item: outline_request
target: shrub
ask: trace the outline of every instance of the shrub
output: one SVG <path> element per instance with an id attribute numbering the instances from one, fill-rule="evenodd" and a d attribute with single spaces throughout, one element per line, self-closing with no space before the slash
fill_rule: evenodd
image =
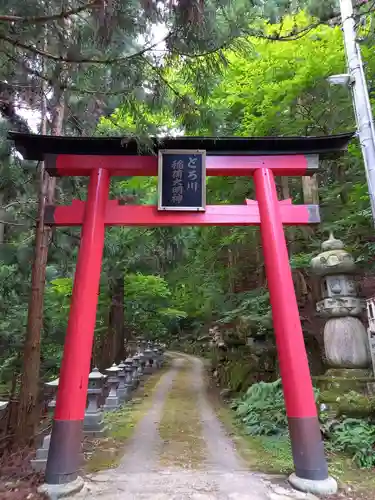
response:
<path id="1" fill-rule="evenodd" d="M 331 447 L 336 451 L 341 451 L 351 455 L 353 460 L 359 468 L 370 468 L 375 466 L 375 455 L 374 451 L 375 439 L 375 426 L 366 421 L 352 418 L 347 418 L 341 422 L 332 426 L 330 435 L 331 443 Z"/>
<path id="2" fill-rule="evenodd" d="M 233 402 L 232 407 L 235 411 L 236 417 L 243 423 L 245 431 L 250 435 L 283 435 L 287 434 L 287 420 L 281 383 L 280 379 L 271 383 L 261 382 L 253 385 L 249 388 L 243 397 L 238 399 Z"/>

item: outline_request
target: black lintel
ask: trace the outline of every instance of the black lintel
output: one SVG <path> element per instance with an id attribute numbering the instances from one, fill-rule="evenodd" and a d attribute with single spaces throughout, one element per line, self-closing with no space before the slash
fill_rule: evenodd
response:
<path id="1" fill-rule="evenodd" d="M 45 154 L 105 155 L 148 155 L 157 154 L 159 149 L 197 149 L 206 150 L 207 155 L 220 155 L 224 156 L 247 155 L 252 156 L 256 155 L 301 154 L 318 154 L 323 157 L 335 153 L 339 153 L 347 149 L 348 143 L 355 133 L 346 133 L 329 136 L 318 136 L 296 137 L 289 136 L 275 137 L 197 137 L 187 136 L 156 138 L 150 138 L 142 148 L 136 139 L 132 138 L 110 137 L 91 137 L 51 136 L 13 132 L 9 132 L 8 138 L 14 141 L 16 148 L 26 160 L 43 160 Z"/>

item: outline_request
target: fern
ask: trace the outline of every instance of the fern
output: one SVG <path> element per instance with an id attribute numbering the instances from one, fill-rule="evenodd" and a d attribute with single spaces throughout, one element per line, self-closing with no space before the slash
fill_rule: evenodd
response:
<path id="1" fill-rule="evenodd" d="M 253 385 L 249 388 L 244 396 L 233 403 L 233 408 L 235 409 L 237 418 L 241 421 L 244 426 L 246 432 L 250 435 L 285 435 L 287 432 L 287 420 L 281 383 L 280 379 L 271 383 L 261 382 Z"/>
<path id="2" fill-rule="evenodd" d="M 371 468 L 375 466 L 375 455 L 374 451 L 375 441 L 375 427 L 366 421 L 352 418 L 347 418 L 342 422 L 334 426 L 331 432 L 331 442 L 332 446 L 335 450 L 344 452 L 351 455 L 353 460 L 359 468 Z"/>

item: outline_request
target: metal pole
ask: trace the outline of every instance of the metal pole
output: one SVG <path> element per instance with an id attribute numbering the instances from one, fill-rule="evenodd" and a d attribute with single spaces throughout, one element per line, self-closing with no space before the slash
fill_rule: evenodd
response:
<path id="1" fill-rule="evenodd" d="M 358 135 L 360 141 L 365 167 L 369 193 L 373 220 L 375 225 L 375 132 L 371 107 L 367 88 L 359 46 L 356 40 L 355 20 L 353 11 L 352 0 L 340 0 L 340 8 L 342 21 L 345 51 L 346 55 L 349 74 L 351 78 L 351 86 L 357 125 Z"/>
<path id="2" fill-rule="evenodd" d="M 286 242 L 280 214 L 275 182 L 273 173 L 269 169 L 261 168 L 254 172 L 254 181 L 261 222 L 262 244 L 268 285 L 282 382 L 295 470 L 295 474 L 290 477 L 290 482 L 298 489 L 315 493 L 333 493 L 337 488 L 336 482 L 329 476 L 319 424 L 313 389 L 298 308 L 290 266 Z"/>
<path id="3" fill-rule="evenodd" d="M 96 313 L 105 230 L 104 220 L 106 205 L 108 199 L 110 178 L 108 170 L 98 169 L 91 172 L 79 252 L 78 257 L 63 357 L 60 373 L 58 391 L 45 477 L 46 484 L 52 485 L 70 483 L 76 479 L 80 465 L 82 426 L 86 405 L 88 381 L 96 317 Z"/>

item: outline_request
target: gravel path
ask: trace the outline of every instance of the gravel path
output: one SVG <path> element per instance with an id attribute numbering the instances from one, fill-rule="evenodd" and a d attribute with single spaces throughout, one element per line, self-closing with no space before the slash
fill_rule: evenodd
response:
<path id="1" fill-rule="evenodd" d="M 152 469 L 156 460 L 162 443 L 159 436 L 158 429 L 161 420 L 164 403 L 179 368 L 185 362 L 180 359 L 176 359 L 173 364 L 172 369 L 165 374 L 159 383 L 153 396 L 152 407 L 138 425 L 128 445 L 127 452 L 123 458 L 120 465 L 117 469 L 118 473 L 146 472 Z"/>
<path id="2" fill-rule="evenodd" d="M 217 500 L 287 500 L 295 499 L 318 500 L 312 495 L 297 492 L 286 487 L 277 486 L 269 481 L 266 476 L 249 472 L 244 465 L 206 398 L 202 363 L 199 359 L 181 354 L 181 357 L 173 360 L 172 368 L 162 378 L 154 394 L 152 408 L 139 424 L 127 448 L 127 452 L 118 468 L 89 476 L 84 489 L 72 498 L 80 500 Z M 174 380 L 185 364 L 189 364 L 188 383 L 193 385 L 196 401 L 191 402 L 198 405 L 201 422 L 201 430 L 207 456 L 203 470 L 187 470 L 180 467 L 162 468 L 157 461 L 162 443 L 158 433 L 158 428 L 163 415 L 163 407 Z"/>

